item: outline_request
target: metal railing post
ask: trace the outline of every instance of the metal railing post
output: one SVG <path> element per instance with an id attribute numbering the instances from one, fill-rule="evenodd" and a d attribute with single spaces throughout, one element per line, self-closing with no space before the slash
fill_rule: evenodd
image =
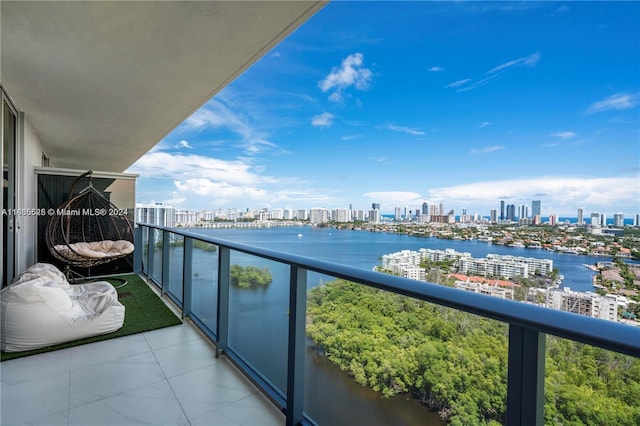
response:
<path id="1" fill-rule="evenodd" d="M 510 323 L 509 330 L 507 402 L 507 426 L 526 426 L 531 425 L 542 426 L 544 418 L 544 386 L 545 364 L 545 351 L 546 335 L 538 331 L 515 325 Z"/>
<path id="2" fill-rule="evenodd" d="M 290 274 L 288 343 L 286 406 L 286 426 L 292 426 L 300 424 L 303 420 L 304 411 L 305 345 L 306 302 L 307 270 L 291 265 Z"/>
<path id="3" fill-rule="evenodd" d="M 182 297 L 183 302 L 182 305 L 182 317 L 183 319 L 191 314 L 192 300 L 192 282 L 193 272 L 192 274 L 193 266 L 193 239 L 184 236 L 183 263 L 183 267 L 182 288 L 183 292 Z"/>
<path id="4" fill-rule="evenodd" d="M 147 240 L 148 247 L 148 257 L 147 274 L 148 280 L 152 280 L 154 269 L 155 244 L 155 235 L 156 229 L 152 227 L 148 227 L 148 242 Z"/>
<path id="5" fill-rule="evenodd" d="M 218 255 L 218 295 L 217 318 L 217 328 L 216 357 L 219 357 L 220 353 L 226 350 L 228 343 L 229 317 L 229 299 L 230 277 L 230 249 L 227 247 L 219 246 Z"/>
<path id="6" fill-rule="evenodd" d="M 162 265 L 161 284 L 162 294 L 165 295 L 169 291 L 170 275 L 170 233 L 166 231 L 162 231 Z"/>
<path id="7" fill-rule="evenodd" d="M 134 245 L 133 268 L 133 272 L 137 274 L 142 273 L 143 269 L 143 261 L 142 261 L 144 249 L 142 242 L 143 233 L 142 230 L 142 226 L 134 226 Z"/>

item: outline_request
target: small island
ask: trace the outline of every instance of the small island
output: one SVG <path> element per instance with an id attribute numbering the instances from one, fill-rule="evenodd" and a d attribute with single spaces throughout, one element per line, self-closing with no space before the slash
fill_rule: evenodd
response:
<path id="1" fill-rule="evenodd" d="M 268 268 L 261 268 L 250 266 L 243 267 L 239 265 L 235 264 L 230 267 L 230 274 L 231 284 L 234 286 L 247 289 L 250 288 L 266 288 L 272 281 L 272 276 Z"/>

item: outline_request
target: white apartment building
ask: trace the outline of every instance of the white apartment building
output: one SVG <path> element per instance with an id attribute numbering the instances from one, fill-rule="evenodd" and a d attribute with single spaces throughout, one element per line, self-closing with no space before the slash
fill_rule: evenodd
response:
<path id="1" fill-rule="evenodd" d="M 529 277 L 529 268 L 527 264 L 521 262 L 492 258 L 488 257 L 483 259 L 471 258 L 461 258 L 458 263 L 458 272 L 467 275 L 472 275 L 502 277 L 506 280 L 517 276 L 527 278 Z"/>
<path id="2" fill-rule="evenodd" d="M 352 214 L 352 218 L 356 221 L 365 221 L 365 210 L 363 209 L 356 209 L 358 210 L 353 210 Z"/>
<path id="3" fill-rule="evenodd" d="M 402 264 L 393 264 L 390 269 L 393 274 L 399 276 L 413 280 L 424 281 L 426 280 L 426 269 L 414 266 Z"/>
<path id="4" fill-rule="evenodd" d="M 458 280 L 454 283 L 455 288 L 461 289 L 467 291 L 478 293 L 500 298 L 512 300 L 514 299 L 514 292 L 512 289 L 504 288 L 484 283 L 471 282 Z"/>
<path id="5" fill-rule="evenodd" d="M 331 217 L 333 221 L 338 222 L 350 222 L 351 220 L 351 211 L 348 209 L 341 208 L 339 209 L 333 209 L 332 212 Z"/>
<path id="6" fill-rule="evenodd" d="M 160 203 L 150 205 L 139 205 L 135 207 L 135 221 L 138 222 L 171 228 L 176 226 L 175 215 L 176 209 L 172 206 L 166 206 Z"/>
<path id="7" fill-rule="evenodd" d="M 592 292 L 576 292 L 572 291 L 567 287 L 560 289 L 550 289 L 547 294 L 546 306 L 551 308 L 607 320 L 617 321 L 619 302 L 617 296 L 611 295 L 601 296 Z"/>
<path id="8" fill-rule="evenodd" d="M 299 209 L 298 211 L 297 209 L 296 217 L 298 220 L 302 220 L 302 221 L 310 219 L 309 218 L 308 213 L 306 209 Z"/>
<path id="9" fill-rule="evenodd" d="M 270 212 L 270 217 L 271 219 L 280 220 L 284 219 L 284 210 L 282 209 L 272 209 Z"/>
<path id="10" fill-rule="evenodd" d="M 390 254 L 383 255 L 381 259 L 383 268 L 391 270 L 393 265 L 400 265 L 418 267 L 420 264 L 422 257 L 420 252 L 413 251 L 409 250 L 402 250 L 402 251 Z"/>
<path id="11" fill-rule="evenodd" d="M 486 258 L 490 259 L 499 260 L 505 262 L 512 262 L 525 263 L 528 267 L 529 273 L 533 274 L 537 272 L 538 274 L 543 275 L 550 275 L 553 269 L 553 261 L 549 259 L 541 259 L 529 257 L 523 257 L 507 255 L 488 254 Z"/>
<path id="12" fill-rule="evenodd" d="M 175 225 L 182 225 L 195 224 L 199 222 L 201 218 L 201 214 L 197 211 L 189 210 L 181 210 L 175 210 Z"/>
<path id="13" fill-rule="evenodd" d="M 421 257 L 429 260 L 433 262 L 439 262 L 449 260 L 456 260 L 460 258 L 471 258 L 471 254 L 467 252 L 458 252 L 452 249 L 441 250 L 421 248 L 419 251 Z"/>
<path id="14" fill-rule="evenodd" d="M 329 222 L 330 218 L 329 210 L 322 208 L 311 208 L 309 215 L 309 220 L 311 224 L 317 225 Z"/>
<path id="15" fill-rule="evenodd" d="M 372 223 L 380 223 L 380 217 L 381 219 L 380 212 L 380 211 L 376 209 L 371 209 L 373 210 L 369 210 L 369 222 Z"/>

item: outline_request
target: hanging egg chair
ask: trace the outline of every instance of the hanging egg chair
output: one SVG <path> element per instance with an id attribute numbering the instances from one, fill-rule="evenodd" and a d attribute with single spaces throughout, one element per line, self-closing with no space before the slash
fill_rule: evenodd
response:
<path id="1" fill-rule="evenodd" d="M 59 207 L 51 218 L 46 231 L 46 240 L 47 248 L 54 257 L 65 264 L 67 268 L 67 276 L 70 267 L 76 267 L 87 268 L 115 261 L 128 255 L 134 251 L 132 226 L 125 212 L 106 199 L 92 184 L 92 171 L 88 171 L 77 178 L 72 185 L 69 195 L 69 199 Z M 88 179 L 88 186 L 75 194 L 75 187 L 83 179 Z"/>

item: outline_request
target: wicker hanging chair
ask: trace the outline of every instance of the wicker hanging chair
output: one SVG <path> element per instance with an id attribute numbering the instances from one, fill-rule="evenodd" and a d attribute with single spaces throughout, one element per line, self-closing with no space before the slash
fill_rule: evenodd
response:
<path id="1" fill-rule="evenodd" d="M 134 251 L 132 226 L 125 213 L 105 198 L 92 184 L 92 171 L 88 171 L 77 178 L 72 185 L 69 195 L 69 199 L 57 209 L 56 214 L 52 215 L 46 231 L 46 244 L 51 254 L 66 265 L 68 274 L 70 267 L 76 267 L 87 268 L 111 262 L 126 256 Z M 75 195 L 75 187 L 83 179 L 88 179 L 88 186 Z"/>

